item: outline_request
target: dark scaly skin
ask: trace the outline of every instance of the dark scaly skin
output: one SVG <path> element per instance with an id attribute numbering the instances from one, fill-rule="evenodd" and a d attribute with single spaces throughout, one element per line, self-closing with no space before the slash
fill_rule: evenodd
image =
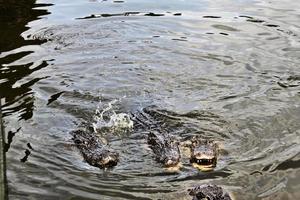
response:
<path id="1" fill-rule="evenodd" d="M 148 143 L 150 147 L 153 151 L 155 155 L 157 161 L 161 163 L 166 167 L 174 167 L 178 165 L 181 157 L 179 147 L 179 142 L 172 136 L 168 134 L 162 133 L 156 131 L 154 132 L 150 132 L 148 135 Z"/>
<path id="2" fill-rule="evenodd" d="M 191 141 L 190 150 L 191 150 L 190 161 L 193 164 L 195 164 L 201 167 L 203 167 L 207 169 L 216 167 L 218 154 L 219 149 L 217 143 L 216 143 L 213 141 L 202 139 L 199 137 L 193 137 Z"/>
<path id="3" fill-rule="evenodd" d="M 190 190 L 189 191 L 189 195 L 193 196 L 193 199 L 191 200 L 232 200 L 232 199 L 229 194 L 225 191 L 224 191 L 222 187 L 212 184 L 203 184 L 205 185 L 200 185 L 195 187 Z"/>
<path id="4" fill-rule="evenodd" d="M 173 143 L 166 140 L 173 140 L 169 139 L 170 135 L 161 133 L 159 131 L 164 129 L 164 124 L 166 119 L 170 119 L 173 115 L 176 116 L 176 114 L 170 114 L 161 112 L 152 107 L 143 108 L 143 112 L 137 113 L 132 113 L 132 118 L 135 122 L 135 129 L 137 130 L 141 129 L 152 130 L 148 137 L 148 143 L 154 152 L 158 161 L 166 165 L 164 160 L 166 156 L 170 157 L 167 148 L 172 149 L 179 152 L 177 143 L 171 147 L 163 143 Z M 198 168 L 203 171 L 211 170 L 216 166 L 218 154 L 218 146 L 215 142 L 203 139 L 199 136 L 194 136 L 193 138 L 183 142 L 183 146 L 189 147 L 191 152 L 190 157 L 190 161 L 194 167 Z M 169 127 L 167 131 L 163 132 L 172 132 Z M 153 132 L 154 129 L 157 132 Z"/>
<path id="5" fill-rule="evenodd" d="M 93 166 L 101 168 L 107 168 L 115 166 L 118 163 L 119 159 L 119 154 L 108 148 L 93 132 L 85 130 L 80 129 L 72 132 L 73 138 L 72 138 L 74 142 L 82 154 L 86 162 Z"/>

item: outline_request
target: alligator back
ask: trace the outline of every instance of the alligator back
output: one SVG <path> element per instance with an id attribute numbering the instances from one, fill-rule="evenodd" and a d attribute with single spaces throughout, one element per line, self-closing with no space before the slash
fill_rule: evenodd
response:
<path id="1" fill-rule="evenodd" d="M 181 155 L 180 157 L 179 143 L 174 137 L 170 135 L 165 133 L 161 133 L 157 131 L 150 131 L 148 135 L 148 143 L 150 147 L 153 151 L 155 155 L 157 161 L 161 163 L 165 166 L 168 167 L 172 167 L 177 165 L 180 161 Z"/>

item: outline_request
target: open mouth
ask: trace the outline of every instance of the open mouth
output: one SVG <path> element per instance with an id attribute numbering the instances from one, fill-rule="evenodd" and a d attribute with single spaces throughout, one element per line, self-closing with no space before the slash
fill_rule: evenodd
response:
<path id="1" fill-rule="evenodd" d="M 216 158 L 209 158 L 211 159 L 205 158 L 191 158 L 190 162 L 192 163 L 194 167 L 199 168 L 201 170 L 206 170 L 214 168 L 216 165 Z"/>
<path id="2" fill-rule="evenodd" d="M 193 161 L 190 162 L 195 163 L 201 165 L 214 165 L 215 163 L 215 159 L 195 159 L 197 158 L 191 160 Z"/>

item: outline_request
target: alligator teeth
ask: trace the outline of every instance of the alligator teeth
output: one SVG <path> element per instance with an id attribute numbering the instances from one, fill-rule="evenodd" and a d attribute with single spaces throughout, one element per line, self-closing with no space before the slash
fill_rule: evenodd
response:
<path id="1" fill-rule="evenodd" d="M 195 160 L 195 163 L 205 165 L 209 165 L 213 164 L 213 160 L 211 159 L 199 159 Z"/>

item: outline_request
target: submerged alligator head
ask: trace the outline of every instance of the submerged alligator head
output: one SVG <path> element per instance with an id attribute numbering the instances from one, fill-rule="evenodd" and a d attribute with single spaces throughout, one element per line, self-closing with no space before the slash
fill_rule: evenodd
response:
<path id="1" fill-rule="evenodd" d="M 193 199 L 191 200 L 232 200 L 232 199 L 229 194 L 225 191 L 224 191 L 222 187 L 212 184 L 203 184 L 205 185 L 200 185 L 195 187 L 190 190 L 189 191 L 189 195 L 193 196 Z"/>
<path id="2" fill-rule="evenodd" d="M 191 153 L 190 157 L 190 161 L 195 167 L 200 169 L 201 170 L 210 170 L 216 167 L 218 154 L 218 144 L 213 141 L 202 139 L 198 137 L 193 137 L 191 141 L 190 147 Z"/>
<path id="3" fill-rule="evenodd" d="M 161 163 L 166 167 L 176 167 L 179 165 L 181 156 L 180 153 L 179 147 L 179 143 L 173 136 L 166 134 L 158 132 L 150 132 L 148 136 L 148 143 L 153 151 L 156 157 L 157 161 Z"/>
<path id="4" fill-rule="evenodd" d="M 115 166 L 118 163 L 119 159 L 119 154 L 116 152 L 110 149 L 97 137 L 95 133 L 90 131 L 80 129 L 72 132 L 73 138 L 72 138 L 74 142 L 82 154 L 86 162 L 93 166 L 101 168 L 107 168 Z"/>

